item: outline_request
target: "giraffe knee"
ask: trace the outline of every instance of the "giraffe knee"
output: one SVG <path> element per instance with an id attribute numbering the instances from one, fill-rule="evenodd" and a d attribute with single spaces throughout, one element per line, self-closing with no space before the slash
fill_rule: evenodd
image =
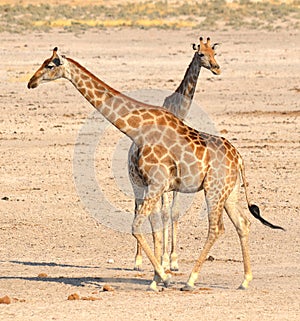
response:
<path id="1" fill-rule="evenodd" d="M 161 212 L 162 216 L 162 218 L 164 225 L 168 224 L 170 219 L 170 213 L 168 208 L 164 207 L 163 207 Z"/>
<path id="2" fill-rule="evenodd" d="M 151 224 L 152 232 L 156 232 L 161 231 L 163 227 L 160 213 L 151 213 L 149 217 L 149 218 Z"/>
<path id="3" fill-rule="evenodd" d="M 223 221 L 219 221 L 218 226 L 218 234 L 219 236 L 225 233 L 225 229 Z"/>
<path id="4" fill-rule="evenodd" d="M 209 232 L 209 237 L 213 239 L 216 239 L 225 232 L 225 228 L 224 226 L 222 216 L 217 223 L 216 225 L 210 227 Z"/>
<path id="5" fill-rule="evenodd" d="M 138 214 L 134 219 L 132 226 L 132 232 L 133 236 L 135 236 L 139 234 L 142 234 L 142 226 L 146 218 L 146 216 L 144 215 Z"/>
<path id="6" fill-rule="evenodd" d="M 176 222 L 178 221 L 180 216 L 180 212 L 178 208 L 174 208 L 173 210 L 172 208 L 172 220 Z"/>
<path id="7" fill-rule="evenodd" d="M 219 237 L 221 233 L 219 229 L 218 225 L 209 229 L 208 239 L 209 241 L 213 241 L 213 242 Z"/>

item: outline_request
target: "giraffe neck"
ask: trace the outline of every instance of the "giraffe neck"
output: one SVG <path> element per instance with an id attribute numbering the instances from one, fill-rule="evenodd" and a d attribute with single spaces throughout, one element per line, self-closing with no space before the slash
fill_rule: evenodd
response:
<path id="1" fill-rule="evenodd" d="M 198 53 L 196 52 L 190 64 L 185 73 L 183 80 L 173 94 L 167 97 L 164 102 L 163 106 L 175 115 L 182 120 L 186 117 L 189 111 L 193 98 L 197 82 L 201 68 L 201 61 Z"/>
<path id="2" fill-rule="evenodd" d="M 110 122 L 121 131 L 134 141 L 136 141 L 139 134 L 137 128 L 141 125 L 142 119 L 135 117 L 139 110 L 146 110 L 156 108 L 160 109 L 160 108 L 145 104 L 135 100 L 125 95 L 114 89 L 102 81 L 82 66 L 77 62 L 70 58 L 66 58 L 68 62 L 68 66 L 66 70 L 65 76 L 90 103 Z M 122 120 L 126 118 L 126 123 Z M 135 120 L 130 121 L 130 118 Z"/>

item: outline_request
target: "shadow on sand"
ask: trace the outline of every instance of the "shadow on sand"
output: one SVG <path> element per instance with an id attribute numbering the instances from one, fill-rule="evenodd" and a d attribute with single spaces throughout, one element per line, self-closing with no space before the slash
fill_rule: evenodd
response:
<path id="1" fill-rule="evenodd" d="M 137 277 L 73 277 L 67 277 L 63 276 L 55 277 L 47 276 L 43 277 L 37 276 L 38 277 L 18 276 L 0 276 L 0 280 L 20 280 L 42 282 L 50 282 L 61 283 L 65 284 L 79 287 L 83 287 L 88 285 L 92 285 L 96 287 L 102 288 L 103 285 L 107 283 L 112 284 L 126 284 L 145 285 L 149 285 L 150 280 Z M 19 264 L 29 266 L 37 266 L 56 267 L 71 268 L 86 269 L 90 269 L 101 268 L 98 266 L 88 266 L 84 265 L 82 266 L 78 265 L 64 264 L 58 264 L 54 262 L 35 262 L 17 261 L 13 260 L 8 262 L 14 264 Z M 116 268 L 115 271 L 122 271 L 126 272 L 130 271 L 134 272 L 133 270 Z"/>

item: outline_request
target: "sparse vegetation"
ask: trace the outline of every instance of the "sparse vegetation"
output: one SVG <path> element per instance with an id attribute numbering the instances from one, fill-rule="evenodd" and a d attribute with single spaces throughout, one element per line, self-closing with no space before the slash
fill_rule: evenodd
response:
<path id="1" fill-rule="evenodd" d="M 27 30 L 47 30 L 57 27 L 72 31 L 78 29 L 120 27 L 124 26 L 129 27 L 149 28 L 153 27 L 160 28 L 193 28 L 206 27 L 223 28 L 227 26 L 234 28 L 252 28 L 274 30 L 281 27 L 295 29 L 299 28 L 300 12 L 300 0 L 289 4 L 276 2 L 262 2 L 256 3 L 245 0 L 227 3 L 223 0 L 214 0 L 205 2 L 170 4 L 166 1 L 130 3 L 116 6 L 80 6 L 39 4 L 41 5 L 4 5 L 0 6 L 0 31 L 17 32 L 23 32 Z"/>

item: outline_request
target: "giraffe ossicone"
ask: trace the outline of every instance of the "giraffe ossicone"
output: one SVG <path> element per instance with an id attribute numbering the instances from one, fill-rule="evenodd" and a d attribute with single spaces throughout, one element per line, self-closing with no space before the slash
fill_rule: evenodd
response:
<path id="1" fill-rule="evenodd" d="M 264 224 L 272 228 L 283 229 L 261 218 L 255 207 L 250 202 L 248 198 L 243 161 L 238 151 L 227 139 L 198 131 L 186 125 L 173 114 L 160 107 L 145 104 L 124 95 L 106 84 L 73 59 L 58 55 L 57 50 L 53 50 L 52 56 L 44 62 L 31 78 L 28 83 L 28 88 L 36 88 L 40 83 L 47 82 L 60 78 L 65 78 L 70 81 L 87 100 L 110 122 L 133 141 L 139 149 L 139 157 L 135 165 L 142 181 L 147 187 L 144 199 L 139 205 L 132 226 L 132 233 L 143 249 L 153 266 L 155 273 L 150 288 L 157 291 L 157 284 L 161 281 L 168 287 L 170 283 L 170 275 L 166 273 L 160 263 L 161 251 L 162 232 L 155 230 L 157 217 L 150 215 L 163 194 L 168 191 L 188 193 L 204 190 L 208 209 L 208 216 L 209 226 L 207 239 L 201 252 L 192 270 L 185 289 L 192 289 L 198 277 L 199 272 L 211 248 L 217 239 L 224 231 L 222 215 L 224 208 L 233 223 L 238 233 L 241 245 L 244 265 L 244 279 L 240 287 L 247 288 L 252 276 L 248 243 L 249 225 L 249 220 L 240 208 L 238 200 L 241 180 L 243 183 L 246 200 L 251 213 Z M 153 231 L 154 251 L 150 248 L 142 230 L 142 225 L 149 216 Z"/>

